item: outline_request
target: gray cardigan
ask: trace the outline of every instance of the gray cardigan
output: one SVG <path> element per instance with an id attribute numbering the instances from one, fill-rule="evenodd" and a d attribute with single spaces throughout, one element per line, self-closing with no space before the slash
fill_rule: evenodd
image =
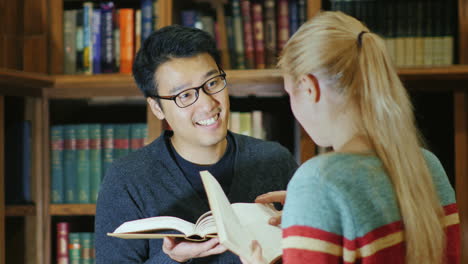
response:
<path id="1" fill-rule="evenodd" d="M 126 221 L 156 216 L 176 216 L 191 222 L 195 222 L 199 216 L 209 210 L 209 206 L 192 187 L 172 158 L 165 143 L 164 137 L 170 136 L 169 132 L 164 132 L 161 136 L 149 145 L 122 158 L 113 163 L 106 173 L 101 186 L 97 203 L 95 223 L 95 243 L 97 264 L 121 263 L 177 263 L 168 257 L 162 250 L 162 239 L 140 240 L 130 240 L 108 237 L 105 233 L 112 232 L 121 224 Z M 280 190 L 285 190 L 288 182 L 297 168 L 297 164 L 287 149 L 277 143 L 264 141 L 232 133 L 236 150 L 235 157 L 234 174 L 230 191 L 227 195 L 231 203 L 240 202 L 253 202 L 258 195 L 271 191 Z M 191 263 L 240 263 L 239 258 L 231 253 L 226 253 L 201 259 L 194 259 Z"/>

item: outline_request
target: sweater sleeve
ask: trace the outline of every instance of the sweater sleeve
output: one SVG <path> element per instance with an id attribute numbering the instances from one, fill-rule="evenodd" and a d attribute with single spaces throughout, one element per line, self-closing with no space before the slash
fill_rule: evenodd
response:
<path id="1" fill-rule="evenodd" d="M 100 189 L 96 210 L 95 227 L 95 238 L 96 260 L 96 264 L 115 263 L 177 263 L 162 252 L 162 240 L 123 239 L 107 236 L 107 233 L 113 232 L 122 222 L 143 218 L 144 216 L 131 191 L 125 182 L 124 171 L 116 166 L 112 166 L 108 171 Z M 159 248 L 159 252 L 150 252 L 150 248 Z M 152 247 L 149 243 L 158 243 L 157 247 Z"/>
<path id="2" fill-rule="evenodd" d="M 282 222 L 283 232 L 283 239 L 282 243 L 284 263 L 342 263 L 343 249 L 343 242 L 342 220 L 341 213 L 346 210 L 337 193 L 324 181 L 322 177 L 318 177 L 318 173 L 314 168 L 306 166 L 301 166 L 298 170 L 288 186 L 287 193 L 287 199 L 285 205 Z"/>

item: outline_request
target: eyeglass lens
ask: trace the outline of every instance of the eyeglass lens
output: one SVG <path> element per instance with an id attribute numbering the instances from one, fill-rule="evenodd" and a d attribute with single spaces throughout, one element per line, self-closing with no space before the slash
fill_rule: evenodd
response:
<path id="1" fill-rule="evenodd" d="M 221 91 L 225 87 L 226 83 L 224 77 L 222 76 L 217 76 L 207 81 L 203 86 L 204 87 L 189 89 L 179 94 L 176 98 L 176 103 L 181 107 L 183 107 L 188 106 L 194 103 L 198 98 L 199 89 L 202 88 L 206 94 L 214 94 Z"/>

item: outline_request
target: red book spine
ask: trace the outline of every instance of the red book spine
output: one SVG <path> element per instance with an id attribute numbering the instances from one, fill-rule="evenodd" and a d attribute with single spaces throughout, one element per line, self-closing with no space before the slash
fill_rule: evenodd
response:
<path id="1" fill-rule="evenodd" d="M 278 3 L 277 17 L 278 21 L 278 43 L 277 41 L 278 54 L 280 53 L 286 44 L 289 38 L 289 21 L 288 12 L 289 14 L 288 7 L 288 0 L 279 0 Z"/>
<path id="2" fill-rule="evenodd" d="M 241 3 L 241 8 L 243 25 L 244 37 L 244 42 L 246 62 L 246 69 L 250 69 L 254 68 L 255 57 L 254 52 L 254 48 L 253 31 L 252 26 L 251 9 L 251 5 L 250 0 L 242 0 Z"/>
<path id="3" fill-rule="evenodd" d="M 253 22 L 255 55 L 255 65 L 257 69 L 265 69 L 265 54 L 264 50 L 265 46 L 264 41 L 263 18 L 262 9 L 262 4 L 259 2 L 253 2 L 252 5 L 252 14 Z"/>
<path id="4" fill-rule="evenodd" d="M 70 223 L 64 222 L 58 222 L 57 225 L 57 264 L 68 264 L 69 261 L 68 248 L 69 224 Z"/>
<path id="5" fill-rule="evenodd" d="M 120 73 L 132 73 L 132 67 L 134 55 L 134 10 L 125 8 L 126 9 L 120 9 L 119 15 L 120 29 Z"/>

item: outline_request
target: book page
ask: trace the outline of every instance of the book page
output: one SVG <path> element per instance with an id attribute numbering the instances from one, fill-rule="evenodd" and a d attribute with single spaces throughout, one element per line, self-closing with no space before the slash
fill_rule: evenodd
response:
<path id="1" fill-rule="evenodd" d="M 276 210 L 272 204 L 248 203 L 235 203 L 231 205 L 239 219 L 242 226 L 250 231 L 250 232 L 262 247 L 264 258 L 270 262 L 282 255 L 281 241 L 282 237 L 282 231 L 280 227 L 268 224 L 268 220 L 273 216 L 277 216 L 280 212 Z"/>
<path id="2" fill-rule="evenodd" d="M 223 191 L 222 188 L 213 176 L 207 171 L 202 171 L 200 173 L 208 198 L 211 210 L 215 219 L 216 224 L 220 241 L 220 243 L 236 254 L 244 257 L 250 261 L 251 252 L 250 247 L 253 237 L 249 232 L 249 231 L 243 228 L 229 201 Z"/>
<path id="3" fill-rule="evenodd" d="M 195 225 L 189 222 L 176 217 L 166 216 L 161 216 L 157 217 L 153 217 L 135 220 L 126 222 L 119 226 L 112 234 L 145 233 L 152 231 L 165 230 L 176 230 L 182 233 L 187 236 L 193 235 Z"/>

